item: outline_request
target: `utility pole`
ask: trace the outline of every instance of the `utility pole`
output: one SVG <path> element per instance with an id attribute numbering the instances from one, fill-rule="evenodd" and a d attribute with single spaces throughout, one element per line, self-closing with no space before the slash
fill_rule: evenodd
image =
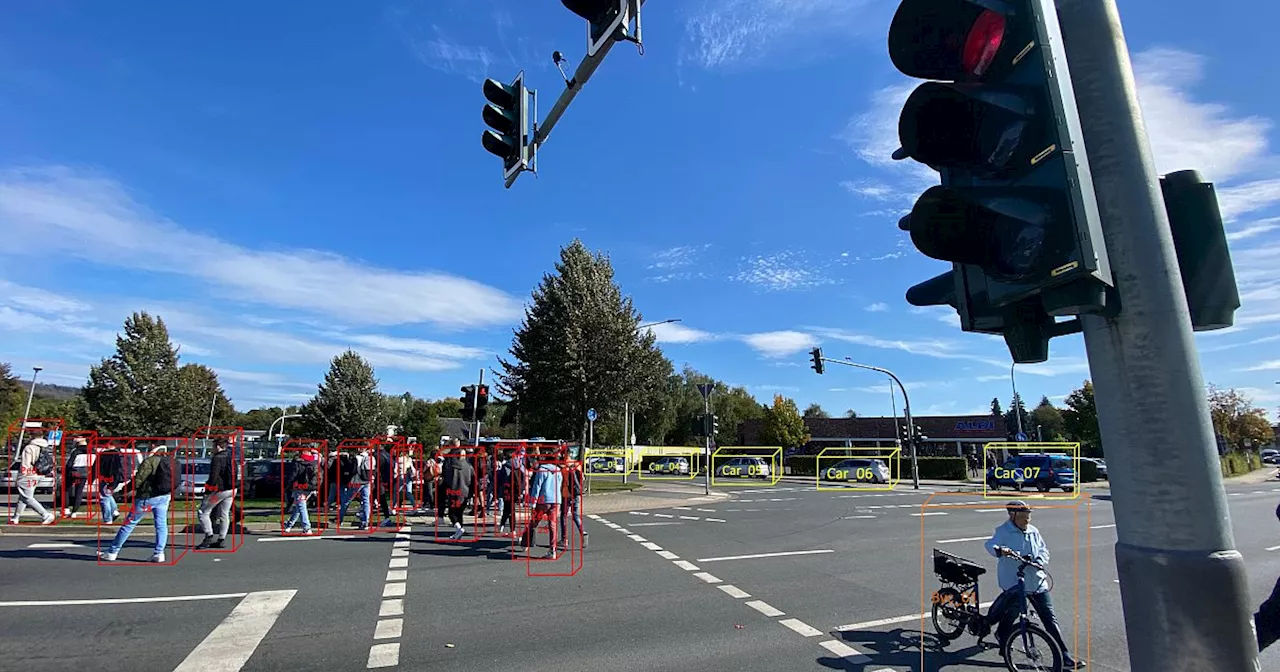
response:
<path id="1" fill-rule="evenodd" d="M 703 418 L 705 438 L 705 451 L 703 463 L 704 473 L 704 494 L 710 495 L 711 454 L 712 434 L 714 433 L 712 428 L 710 398 L 714 390 L 714 385 L 710 383 L 704 383 L 697 386 L 704 399 L 704 414 Z"/>
<path id="2" fill-rule="evenodd" d="M 632 431 L 629 405 L 629 401 L 624 401 L 624 412 L 623 445 L 623 462 L 624 470 L 622 482 L 627 483 L 631 460 L 630 458 L 631 450 L 629 440 Z"/>
<path id="3" fill-rule="evenodd" d="M 478 383 L 473 392 L 472 415 L 471 419 L 474 424 L 473 441 L 473 445 L 478 447 L 480 442 L 480 421 L 478 417 L 478 404 L 480 388 L 483 384 L 485 370 L 482 366 L 480 370 Z"/>
<path id="4" fill-rule="evenodd" d="M 42 368 L 38 366 L 33 366 L 33 373 L 32 382 L 22 419 L 16 449 L 21 450 L 23 446 L 27 421 L 29 417 L 37 382 L 38 375 Z"/>
<path id="5" fill-rule="evenodd" d="M 1177 672 L 1210 669 L 1223 672 L 1254 672 L 1260 669 L 1242 555 L 1236 550 L 1188 307 L 1169 223 L 1138 102 L 1131 64 L 1115 0 L 1057 0 L 1056 4 L 1108 253 L 1114 270 L 1121 309 L 1115 317 L 1081 316 L 1083 331 L 1094 386 L 1103 445 L 1113 447 L 1107 458 L 1117 529 L 1116 559 L 1132 671 L 1136 672 Z"/>
<path id="6" fill-rule="evenodd" d="M 1017 362 L 1013 362 L 1010 368 L 1010 377 L 1013 394 L 1013 412 L 1016 418 L 1017 440 L 1021 441 L 1025 437 L 1022 419 L 1022 401 L 1016 389 L 1016 381 L 1014 372 Z"/>

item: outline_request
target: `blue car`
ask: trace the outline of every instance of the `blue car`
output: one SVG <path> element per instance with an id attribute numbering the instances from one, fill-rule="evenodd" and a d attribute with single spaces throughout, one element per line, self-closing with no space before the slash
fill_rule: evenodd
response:
<path id="1" fill-rule="evenodd" d="M 1075 489 L 1076 480 L 1073 459 L 1065 455 L 1036 453 L 1017 455 L 1000 466 L 989 469 L 986 476 L 986 481 L 989 488 L 996 490 L 1006 486 L 1019 491 L 1028 488 L 1034 488 L 1044 493 L 1056 488 L 1068 493 Z"/>

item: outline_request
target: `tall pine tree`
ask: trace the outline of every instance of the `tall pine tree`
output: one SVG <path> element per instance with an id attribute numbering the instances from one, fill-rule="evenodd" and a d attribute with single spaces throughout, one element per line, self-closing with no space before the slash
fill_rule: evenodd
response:
<path id="1" fill-rule="evenodd" d="M 521 326 L 515 332 L 509 361 L 499 358 L 498 390 L 514 404 L 523 434 L 580 440 L 585 436 L 587 411 L 594 408 L 601 416 L 620 417 L 625 399 L 636 411 L 638 425 L 661 404 L 661 391 L 673 367 L 656 346 L 654 334 L 639 329 L 641 317 L 614 281 L 613 269 L 607 256 L 591 253 L 580 240 L 576 240 L 562 249 L 554 273 L 546 274 L 534 293 Z"/>
<path id="2" fill-rule="evenodd" d="M 117 335 L 116 353 L 91 369 L 83 394 L 81 427 L 95 430 L 105 436 L 121 436 L 164 437 L 188 435 L 195 428 L 186 426 L 184 400 L 178 365 L 178 350 L 171 342 L 164 320 L 139 311 L 125 320 L 122 334 Z"/>
<path id="3" fill-rule="evenodd" d="M 384 397 L 378 390 L 378 381 L 371 365 L 356 352 L 348 350 L 334 358 L 322 384 L 318 386 L 317 394 L 300 409 L 302 429 L 309 438 L 328 439 L 333 446 L 343 439 L 369 438 L 385 432 Z"/>

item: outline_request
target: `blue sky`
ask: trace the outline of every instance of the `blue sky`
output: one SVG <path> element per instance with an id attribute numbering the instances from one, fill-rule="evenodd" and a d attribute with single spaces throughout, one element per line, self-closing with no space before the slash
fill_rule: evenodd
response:
<path id="1" fill-rule="evenodd" d="M 80 384 L 90 364 L 110 353 L 115 332 L 129 311 L 146 308 L 166 318 L 187 360 L 214 366 L 238 407 L 296 403 L 310 396 L 333 354 L 350 345 L 374 362 L 386 392 L 450 397 L 506 349 L 530 291 L 573 236 L 611 255 L 621 284 L 649 320 L 680 319 L 657 332 L 670 358 L 748 388 L 762 400 L 777 392 L 839 412 L 890 413 L 888 385 L 878 374 L 839 369 L 819 378 L 808 367 L 807 348 L 892 369 L 907 381 L 917 413 L 967 413 L 1009 396 L 1009 356 L 1001 340 L 959 332 L 952 312 L 910 309 L 905 288 L 946 268 L 918 254 L 894 224 L 932 179 L 926 170 L 892 162 L 897 112 L 910 87 L 886 59 L 885 37 L 895 3 L 865 0 L 653 0 L 644 12 L 645 55 L 619 44 L 569 110 L 541 152 L 539 177 L 524 175 L 510 192 L 502 188 L 500 162 L 481 148 L 482 79 L 508 80 L 522 68 L 547 110 L 563 85 L 549 55 L 558 48 L 575 67 L 585 51 L 585 27 L 555 1 L 447 0 L 389 3 L 110 3 L 52 1 L 9 7 L 0 34 L 0 356 L 22 373 L 42 364 L 48 382 Z M 1275 121 L 1274 60 L 1255 58 L 1280 16 L 1274 3 L 1227 3 L 1208 15 L 1188 1 L 1134 0 L 1121 7 L 1158 169 L 1198 168 L 1218 186 L 1244 302 L 1234 329 L 1197 336 L 1207 381 L 1243 389 L 1269 410 L 1280 404 L 1280 273 L 1280 178 Z M 1079 336 L 1054 340 L 1049 363 L 1017 369 L 1023 397 L 1060 399 L 1088 376 Z"/>

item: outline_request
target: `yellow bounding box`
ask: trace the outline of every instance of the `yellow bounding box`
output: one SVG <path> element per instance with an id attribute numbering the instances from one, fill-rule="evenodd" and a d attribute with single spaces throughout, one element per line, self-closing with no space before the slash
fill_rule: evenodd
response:
<path id="1" fill-rule="evenodd" d="M 664 481 L 679 480 L 691 480 L 697 476 L 700 471 L 702 449 L 694 447 L 662 447 L 646 446 L 639 449 L 637 469 L 640 479 Z M 684 460 L 684 467 L 680 464 L 679 460 Z"/>
<path id="2" fill-rule="evenodd" d="M 746 486 L 766 487 L 776 485 L 781 479 L 783 449 L 779 446 L 724 446 L 716 449 L 712 455 L 711 466 L 711 487 Z"/>
<path id="3" fill-rule="evenodd" d="M 627 451 L 622 448 L 594 448 L 585 451 L 584 469 L 585 473 L 595 476 L 620 476 L 633 470 L 633 466 L 628 459 Z M 597 457 L 605 460 L 608 464 L 601 465 L 596 463 Z M 615 468 L 620 463 L 624 469 L 619 471 Z M 605 470 L 600 470 L 600 466 L 605 466 Z"/>
<path id="4" fill-rule="evenodd" d="M 847 490 L 852 489 L 878 491 L 888 491 L 894 489 L 901 479 L 901 448 L 867 447 L 827 447 L 816 456 L 815 483 L 818 490 Z"/>
<path id="5" fill-rule="evenodd" d="M 1081 450 L 1079 442 L 994 442 L 985 444 L 983 454 L 983 498 L 1007 498 L 1012 496 L 1021 498 L 1067 500 L 1080 497 Z M 1005 457 L 997 453 L 1017 451 Z"/>

